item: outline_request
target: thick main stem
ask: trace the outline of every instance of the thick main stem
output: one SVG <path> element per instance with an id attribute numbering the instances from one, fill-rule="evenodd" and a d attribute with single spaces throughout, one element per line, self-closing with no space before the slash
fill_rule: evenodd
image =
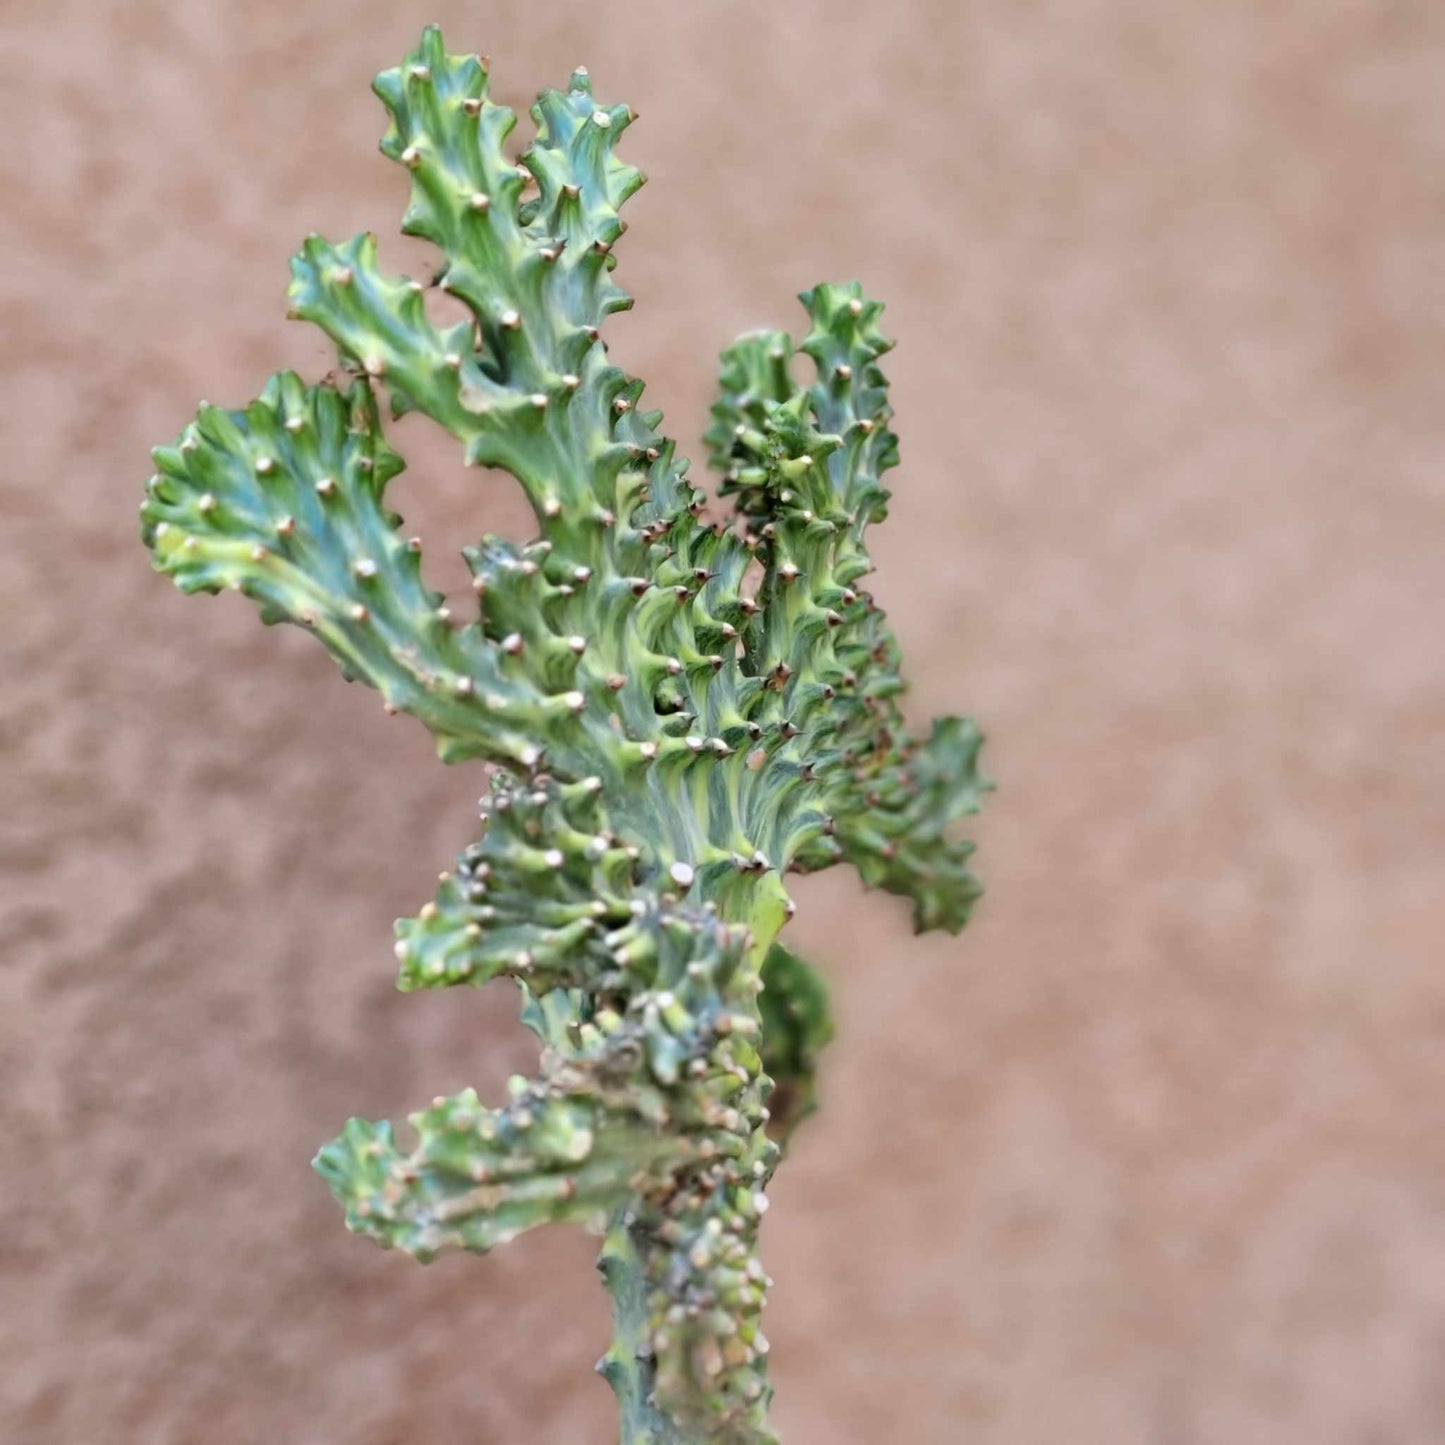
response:
<path id="1" fill-rule="evenodd" d="M 687 1437 L 653 1404 L 655 1385 L 654 1355 L 650 1340 L 648 1290 L 643 1251 L 632 1208 L 629 1204 L 616 1211 L 611 1220 L 598 1263 L 613 1304 L 613 1341 L 597 1367 L 611 1385 L 620 1406 L 620 1445 L 687 1445 Z"/>
<path id="2" fill-rule="evenodd" d="M 598 1265 L 613 1303 L 613 1341 L 598 1366 L 619 1400 L 621 1445 L 776 1445 L 761 1422 L 772 1393 L 764 1383 L 753 1422 L 734 1419 L 680 1422 L 658 1404 L 653 1315 L 649 1295 L 654 1290 L 658 1252 L 672 1252 L 655 1231 L 644 1225 L 642 1201 L 634 1200 L 616 1210 L 609 1223 Z M 745 924 L 751 935 L 746 968 L 758 987 L 747 992 L 747 1013 L 759 1023 L 757 1000 L 764 958 L 788 916 L 789 902 L 776 871 L 760 875 L 738 876 L 716 890 L 710 899 L 723 922 Z M 772 1085 L 759 1066 L 744 1089 L 759 1089 L 765 1098 Z M 666 1276 L 678 1272 L 666 1264 L 661 1272 Z"/>

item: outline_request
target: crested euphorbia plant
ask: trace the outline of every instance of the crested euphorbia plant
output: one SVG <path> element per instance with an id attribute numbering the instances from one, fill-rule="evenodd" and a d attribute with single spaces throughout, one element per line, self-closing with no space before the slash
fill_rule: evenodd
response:
<path id="1" fill-rule="evenodd" d="M 921 742 L 904 729 L 897 645 L 860 579 L 870 570 L 864 532 L 886 512 L 881 474 L 895 463 L 876 304 L 855 285 L 820 285 L 802 296 L 812 326 L 800 345 L 814 376 L 800 384 L 786 333 L 749 333 L 725 352 L 708 443 L 736 516 L 715 524 L 632 378 L 611 362 L 599 328 L 630 299 L 612 280 L 621 206 L 644 177 L 614 154 L 632 110 L 597 103 L 585 71 L 535 103 L 536 136 L 516 157 L 505 148 L 515 115 L 488 98 L 485 62 L 447 54 L 435 29 L 374 85 L 392 120 L 381 149 L 412 175 L 403 229 L 440 249 L 440 267 L 422 282 L 384 273 L 371 234 L 336 245 L 312 235 L 292 264 L 291 314 L 319 325 L 339 348 L 341 382 L 278 374 L 243 411 L 204 406 L 173 447 L 159 448 L 142 519 L 157 565 L 187 591 L 237 590 L 257 601 L 264 622 L 293 621 L 314 633 L 344 669 L 433 731 L 443 760 L 483 759 L 492 767 L 481 832 L 418 915 L 396 925 L 402 990 L 480 985 L 505 974 L 521 986 L 523 1018 L 542 1040 L 540 1071 L 489 1108 L 469 1089 L 412 1115 L 413 1139 L 399 1146 L 390 1125 L 353 1120 L 315 1161 L 354 1230 L 426 1260 L 449 1248 L 484 1252 L 537 1224 L 570 1220 L 604 1237 L 600 1267 L 613 1300 L 616 1337 L 598 1366 L 617 1393 L 627 1442 L 767 1442 L 767 1342 L 759 1324 L 768 1282 L 756 1250 L 768 1184 L 791 1126 L 812 1106 L 814 1057 L 831 1032 L 819 976 L 778 938 L 793 909 L 782 878 L 847 860 L 866 880 L 912 900 L 917 928 L 960 929 L 979 890 L 949 825 L 979 806 L 978 732 L 968 720 L 942 719 Z M 383 437 L 382 408 L 423 412 L 454 435 L 472 465 L 508 471 L 527 493 L 539 534 L 523 545 L 490 535 L 466 552 L 480 606 L 474 620 L 455 616 L 423 579 L 420 541 L 403 536 L 384 492 L 403 464 Z M 426 308 L 432 287 L 461 302 L 467 319 L 441 327 Z"/>

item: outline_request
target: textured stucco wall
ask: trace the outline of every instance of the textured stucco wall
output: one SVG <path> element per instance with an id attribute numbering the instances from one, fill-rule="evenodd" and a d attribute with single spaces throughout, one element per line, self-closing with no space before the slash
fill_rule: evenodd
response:
<path id="1" fill-rule="evenodd" d="M 587 1371 L 607 1333 L 588 1240 L 563 1232 L 425 1270 L 348 1236 L 307 1159 L 350 1111 L 383 1117 L 529 1064 L 509 995 L 397 996 L 388 933 L 469 836 L 477 773 L 440 768 L 416 725 L 388 719 L 301 634 L 263 631 L 241 600 L 187 601 L 147 570 L 133 521 L 150 444 L 174 436 L 199 396 L 238 405 L 280 364 L 325 370 L 324 343 L 282 320 L 285 260 L 304 232 L 377 229 L 398 268 L 418 260 L 392 233 L 405 184 L 373 150 L 381 119 L 366 83 L 437 17 L 455 46 L 488 50 L 514 103 L 585 60 L 601 88 L 644 113 L 628 149 L 654 180 L 632 205 L 620 276 L 639 298 L 614 345 L 696 453 L 715 351 L 745 325 L 798 321 L 791 294 L 818 278 L 857 276 L 888 302 L 903 458 L 876 583 L 911 655 L 917 711 L 975 709 L 1000 787 L 980 833 L 989 897 L 964 940 L 911 940 L 901 908 L 835 874 L 801 887 L 800 942 L 830 962 L 842 1024 L 818 1116 L 776 1184 L 767 1235 L 779 1424 L 789 1444 L 1408 1445 L 1445 1439 L 1445 1013 L 1441 642 L 1445 364 L 1445 9 L 1435 3 L 933 0 L 862 3 L 462 3 L 458 0 L 10 0 L 1 13 L 0 286 L 3 290 L 0 773 L 0 1438 L 15 1445 L 515 1445 L 608 1440 L 610 1396 Z M 520 505 L 408 421 L 403 510 L 441 540 L 522 526 Z"/>

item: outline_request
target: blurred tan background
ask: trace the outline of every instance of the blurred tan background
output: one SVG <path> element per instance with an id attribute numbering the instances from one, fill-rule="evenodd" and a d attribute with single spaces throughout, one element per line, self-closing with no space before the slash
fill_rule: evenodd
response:
<path id="1" fill-rule="evenodd" d="M 501 95 L 519 105 L 585 61 L 602 95 L 642 111 L 627 151 L 654 179 L 632 204 L 619 277 L 639 298 L 613 342 L 696 457 L 717 350 L 745 326 L 798 323 L 797 289 L 854 275 L 885 300 L 904 460 L 875 580 L 911 658 L 916 717 L 958 708 L 983 719 L 998 791 L 978 835 L 989 894 L 964 938 L 911 939 L 903 907 L 835 873 L 803 885 L 796 941 L 829 964 L 841 1024 L 817 1116 L 775 1184 L 766 1240 L 780 1430 L 788 1445 L 1425 1445 L 1445 1439 L 1445 966 L 1442 606 L 1445 533 L 1445 7 L 1416 3 L 946 0 L 869 3 L 461 3 L 457 0 L 11 0 L 0 10 L 4 290 L 0 932 L 0 1437 L 11 1445 L 570 1445 L 615 1439 L 609 1391 L 588 1371 L 608 1332 L 590 1240 L 561 1232 L 424 1269 L 349 1236 L 307 1160 L 350 1112 L 393 1117 L 469 1082 L 492 1091 L 533 1056 L 507 991 L 404 998 L 392 991 L 391 919 L 416 908 L 472 830 L 478 772 L 440 768 L 420 727 L 388 718 L 301 633 L 263 630 L 242 599 L 186 600 L 148 570 L 134 523 L 150 445 L 174 437 L 199 397 L 238 406 L 280 365 L 326 370 L 326 343 L 282 318 L 287 258 L 306 231 L 394 233 L 406 184 L 374 150 L 383 118 L 367 84 L 438 18 L 453 48 L 490 51 Z M 433 539 L 522 528 L 522 507 L 409 419 L 399 505 Z M 383 253 L 397 269 L 424 263 L 399 237 Z"/>

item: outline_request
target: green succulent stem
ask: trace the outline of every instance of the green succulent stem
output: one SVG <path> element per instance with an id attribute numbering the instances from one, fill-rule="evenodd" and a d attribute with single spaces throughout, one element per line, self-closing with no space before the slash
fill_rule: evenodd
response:
<path id="1" fill-rule="evenodd" d="M 655 1376 L 651 1338 L 651 1311 L 648 1301 L 649 1287 L 644 1260 L 646 1241 L 641 1239 L 630 1208 L 621 1206 L 611 1218 L 599 1259 L 599 1268 L 612 1301 L 613 1341 L 596 1368 L 610 1383 L 619 1405 L 621 1445 L 687 1445 L 687 1438 L 655 1404 Z"/>
<path id="2" fill-rule="evenodd" d="M 658 1407 L 654 1309 L 649 1303 L 659 1255 L 666 1257 L 670 1250 L 645 1222 L 637 1200 L 629 1200 L 610 1219 L 597 1265 L 612 1301 L 613 1341 L 597 1368 L 612 1387 L 618 1400 L 622 1445 L 699 1445 L 775 1445 L 775 1438 L 761 1423 L 772 1394 L 765 1370 L 760 1371 L 752 1419 L 709 1420 L 705 1418 L 683 1419 Z M 746 928 L 752 940 L 745 962 L 751 977 L 761 985 L 763 966 L 788 915 L 789 901 L 773 873 L 746 887 L 725 889 L 716 902 L 737 912 L 733 920 Z M 773 1082 L 760 1068 L 754 1080 L 764 1098 L 772 1094 Z M 749 1014 L 760 1022 L 758 1011 Z"/>
<path id="3" fill-rule="evenodd" d="M 707 445 L 732 517 L 715 521 L 635 380 L 611 360 L 600 329 L 630 298 L 613 280 L 622 206 L 644 178 L 615 152 L 635 113 L 597 100 L 585 70 L 537 98 L 529 144 L 508 148 L 517 117 L 490 98 L 487 66 L 427 29 L 415 51 L 374 83 L 390 121 L 380 149 L 411 178 L 402 230 L 433 243 L 439 262 L 427 281 L 387 274 L 370 232 L 336 243 L 311 235 L 291 263 L 290 315 L 318 326 L 337 347 L 338 371 L 318 384 L 278 373 L 245 408 L 202 407 L 172 446 L 157 448 L 141 529 L 156 566 L 186 592 L 236 592 L 256 602 L 263 621 L 306 628 L 351 678 L 432 731 L 442 760 L 484 759 L 493 770 L 478 833 L 419 913 L 395 925 L 402 991 L 514 982 L 540 1049 L 538 1069 L 490 1107 L 469 1088 L 415 1112 L 401 1141 L 390 1123 L 352 1119 L 314 1160 L 353 1231 L 426 1262 L 448 1249 L 484 1253 L 541 1224 L 567 1222 L 603 1237 L 600 1267 L 613 1299 L 615 1339 L 598 1366 L 618 1394 L 624 1445 L 767 1445 L 770 1391 L 759 1234 L 769 1183 L 793 1128 L 815 1107 L 818 1058 L 833 1034 L 824 977 L 779 938 L 793 911 L 783 876 L 844 863 L 912 905 L 915 928 L 960 930 L 980 891 L 959 826 L 987 792 L 974 723 L 945 717 L 920 739 L 906 725 L 899 646 L 864 583 L 868 529 L 887 515 L 884 473 L 897 464 L 877 304 L 850 281 L 803 292 L 808 329 L 797 345 L 783 331 L 748 332 L 724 352 Z M 385 438 L 386 412 L 420 411 L 455 437 L 468 464 L 510 473 L 531 503 L 537 534 L 525 543 L 488 535 L 466 550 L 476 609 L 448 602 L 425 581 L 422 539 L 404 536 L 386 490 L 404 464 Z M 439 291 L 460 305 L 464 319 L 440 326 L 426 304 Z"/>

